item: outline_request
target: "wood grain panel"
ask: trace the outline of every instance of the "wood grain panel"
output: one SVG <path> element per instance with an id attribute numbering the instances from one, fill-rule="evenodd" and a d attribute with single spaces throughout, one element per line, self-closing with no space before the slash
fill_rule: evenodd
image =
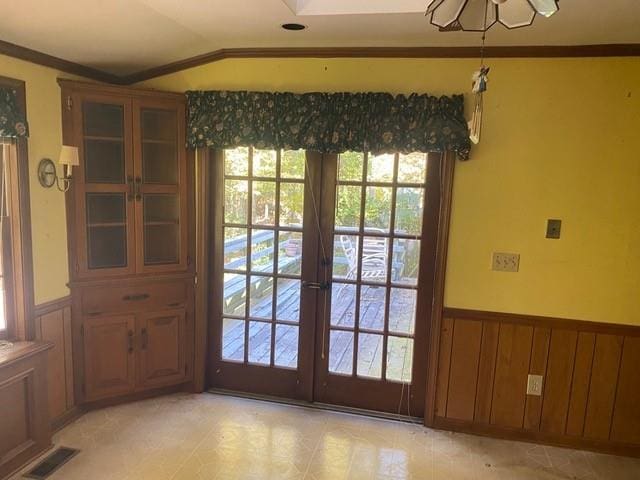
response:
<path id="1" fill-rule="evenodd" d="M 554 329 L 552 333 L 544 395 L 542 415 L 540 429 L 545 432 L 561 434 L 565 432 L 570 396 L 578 333 L 574 331 Z"/>
<path id="2" fill-rule="evenodd" d="M 488 322 L 483 322 L 482 339 L 478 372 L 475 412 L 475 422 L 490 423 L 494 380 L 500 324 L 497 322 Z"/>
<path id="3" fill-rule="evenodd" d="M 609 438 L 617 381 L 617 374 L 619 367 L 623 341 L 623 337 L 619 336 L 598 334 L 596 340 L 585 422 L 584 437 L 605 440 Z"/>
<path id="4" fill-rule="evenodd" d="M 446 414 L 449 379 L 451 353 L 454 325 L 454 320 L 450 318 L 443 318 L 442 323 L 440 343 L 437 379 L 435 410 L 435 416 L 445 416 Z"/>
<path id="5" fill-rule="evenodd" d="M 478 366 L 482 336 L 482 322 L 470 320 L 455 320 L 455 324 L 451 352 L 451 361 L 449 379 L 448 397 L 446 414 L 448 418 L 467 420 L 471 421 L 474 417 L 476 387 L 478 376 Z"/>
<path id="6" fill-rule="evenodd" d="M 500 426 L 514 428 L 523 428 L 527 377 L 530 360 L 534 327 L 516 325 L 504 323 L 500 330 L 492 406 L 491 423 Z"/>
<path id="7" fill-rule="evenodd" d="M 621 364 L 611 434 L 612 440 L 629 443 L 640 444 L 640 407 L 639 403 L 640 395 L 640 337 L 625 337 Z"/>
<path id="8" fill-rule="evenodd" d="M 582 436 L 584 429 L 584 423 L 589 391 L 596 335 L 592 333 L 580 332 L 578 335 L 570 397 L 566 429 L 566 434 L 576 436 Z"/>
<path id="9" fill-rule="evenodd" d="M 536 327 L 534 333 L 529 370 L 528 374 L 539 375 L 543 376 L 543 391 L 546 389 L 544 385 L 544 377 L 546 372 L 551 332 L 550 328 L 542 327 Z M 543 396 L 526 395 L 526 399 L 524 423 L 524 428 L 528 430 L 538 430 L 540 426 L 541 413 L 543 401 Z"/>

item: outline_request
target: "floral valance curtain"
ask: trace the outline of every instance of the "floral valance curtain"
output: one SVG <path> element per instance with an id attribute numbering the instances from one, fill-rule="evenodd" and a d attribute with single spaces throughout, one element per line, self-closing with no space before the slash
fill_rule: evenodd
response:
<path id="1" fill-rule="evenodd" d="M 0 137 L 24 137 L 28 136 L 28 127 L 25 119 L 18 102 L 15 89 L 0 86 Z"/>
<path id="2" fill-rule="evenodd" d="M 280 149 L 307 149 L 325 153 L 341 153 L 346 151 L 397 152 L 402 153 L 455 151 L 460 159 L 468 159 L 470 148 L 467 124 L 463 112 L 463 95 L 436 97 L 424 94 L 399 95 L 395 96 L 387 93 L 307 93 L 303 94 L 237 91 L 188 91 L 187 95 L 188 103 L 188 119 L 187 142 L 190 147 L 232 148 L 239 146 Z"/>

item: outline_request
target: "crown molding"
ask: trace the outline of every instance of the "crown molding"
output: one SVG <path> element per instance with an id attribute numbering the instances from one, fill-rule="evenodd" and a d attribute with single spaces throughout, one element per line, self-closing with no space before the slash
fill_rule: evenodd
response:
<path id="1" fill-rule="evenodd" d="M 221 49 L 185 59 L 122 76 L 117 75 L 69 61 L 24 47 L 0 40 L 0 54 L 2 54 L 94 80 L 117 85 L 129 85 L 187 69 L 226 59 L 241 58 L 477 58 L 480 54 L 480 47 L 342 47 L 268 48 L 237 48 Z M 597 45 L 551 46 L 495 46 L 485 47 L 484 54 L 486 58 L 534 58 L 611 57 L 640 57 L 640 44 L 601 44 Z"/>

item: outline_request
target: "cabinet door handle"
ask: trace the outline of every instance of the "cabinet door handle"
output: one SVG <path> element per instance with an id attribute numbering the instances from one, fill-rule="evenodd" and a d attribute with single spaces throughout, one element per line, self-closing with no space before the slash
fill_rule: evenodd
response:
<path id="1" fill-rule="evenodd" d="M 131 330 L 129 330 L 128 333 L 128 353 L 131 354 L 133 353 L 134 347 L 133 348 L 134 332 Z"/>
<path id="2" fill-rule="evenodd" d="M 148 299 L 150 295 L 146 293 L 142 293 L 144 294 L 140 294 L 126 295 L 121 298 L 125 301 L 140 301 Z"/>
<path id="3" fill-rule="evenodd" d="M 142 197 L 141 192 L 141 184 L 142 182 L 141 177 L 136 177 L 135 180 L 135 200 L 137 201 L 141 201 Z"/>
<path id="4" fill-rule="evenodd" d="M 144 328 L 141 330 L 142 342 L 142 347 L 141 345 L 142 350 L 146 350 L 148 346 L 148 333 L 146 328 Z"/>
<path id="5" fill-rule="evenodd" d="M 127 196 L 127 200 L 131 202 L 134 198 L 134 193 L 135 189 L 134 182 L 134 177 L 130 175 L 127 178 L 128 191 Z"/>

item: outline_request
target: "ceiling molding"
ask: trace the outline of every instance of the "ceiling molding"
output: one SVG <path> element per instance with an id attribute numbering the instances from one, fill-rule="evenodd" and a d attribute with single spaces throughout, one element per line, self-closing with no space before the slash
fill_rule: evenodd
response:
<path id="1" fill-rule="evenodd" d="M 480 47 L 321 47 L 291 48 L 237 48 L 221 49 L 127 75 L 120 76 L 79 64 L 0 40 L 0 54 L 24 60 L 97 81 L 119 85 L 128 85 L 225 59 L 242 58 L 477 58 L 480 54 Z M 486 58 L 534 58 L 609 57 L 640 57 L 640 44 L 602 44 L 598 45 L 552 46 L 495 46 L 485 47 L 484 54 Z"/>
<path id="2" fill-rule="evenodd" d="M 44 53 L 8 42 L 0 40 L 0 54 L 48 67 L 75 75 L 102 82 L 119 84 L 122 80 L 121 77 L 90 67 L 69 61 Z"/>

